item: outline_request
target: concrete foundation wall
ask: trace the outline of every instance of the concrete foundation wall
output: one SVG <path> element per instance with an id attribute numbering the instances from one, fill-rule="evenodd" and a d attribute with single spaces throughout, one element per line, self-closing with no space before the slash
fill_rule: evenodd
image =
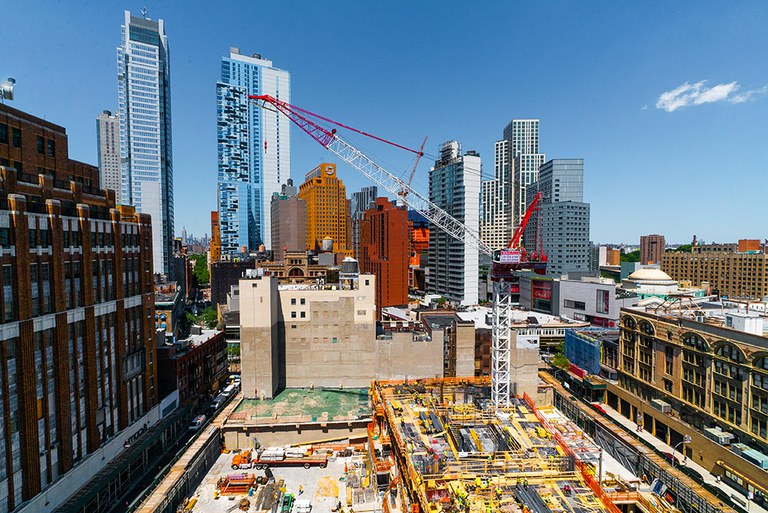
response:
<path id="1" fill-rule="evenodd" d="M 227 449 L 253 449 L 255 439 L 264 447 L 290 445 L 300 443 L 319 442 L 327 440 L 345 437 L 351 437 L 355 438 L 367 436 L 367 420 L 350 424 L 336 425 L 323 425 L 319 424 L 303 425 L 290 424 L 267 426 L 244 426 L 240 425 L 225 427 L 223 429 L 224 442 Z"/>
<path id="2" fill-rule="evenodd" d="M 456 357 L 456 377 L 473 377 L 475 374 L 475 330 L 474 323 L 467 323 L 455 322 L 453 326 L 453 332 L 450 336 L 455 337 Z"/>
<path id="3" fill-rule="evenodd" d="M 378 358 L 375 378 L 383 380 L 391 379 L 396 380 L 443 377 L 443 342 L 441 336 L 439 340 L 423 341 L 414 341 L 412 333 L 406 332 L 394 332 L 391 339 L 387 338 L 376 339 L 376 351 Z"/>

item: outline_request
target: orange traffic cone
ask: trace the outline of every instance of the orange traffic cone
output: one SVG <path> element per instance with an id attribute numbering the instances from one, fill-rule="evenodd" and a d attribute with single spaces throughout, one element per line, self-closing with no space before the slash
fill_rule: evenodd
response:
<path id="1" fill-rule="evenodd" d="M 348 467 L 346 462 L 345 461 L 344 472 L 347 473 L 348 471 Z"/>

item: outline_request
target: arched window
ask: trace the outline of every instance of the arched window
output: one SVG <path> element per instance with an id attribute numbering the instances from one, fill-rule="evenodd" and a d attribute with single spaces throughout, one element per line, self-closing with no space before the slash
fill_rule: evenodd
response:
<path id="1" fill-rule="evenodd" d="M 650 323 L 650 322 L 643 320 L 642 319 L 639 323 L 639 327 L 641 332 L 647 335 L 649 335 L 653 336 L 655 332 L 654 328 L 653 327 Z"/>
<path id="2" fill-rule="evenodd" d="M 304 277 L 303 269 L 299 268 L 291 268 L 288 275 L 290 277 Z"/>
<path id="3" fill-rule="evenodd" d="M 710 350 L 709 344 L 700 336 L 694 333 L 685 333 L 682 339 L 684 345 L 698 350 L 704 352 L 709 352 Z"/>
<path id="4" fill-rule="evenodd" d="M 744 353 L 735 345 L 728 342 L 724 342 L 719 345 L 715 351 L 715 354 L 721 357 L 737 363 L 745 363 L 746 359 Z"/>
<path id="5" fill-rule="evenodd" d="M 623 326 L 629 329 L 636 329 L 636 323 L 634 319 L 630 316 L 624 316 L 623 321 Z"/>

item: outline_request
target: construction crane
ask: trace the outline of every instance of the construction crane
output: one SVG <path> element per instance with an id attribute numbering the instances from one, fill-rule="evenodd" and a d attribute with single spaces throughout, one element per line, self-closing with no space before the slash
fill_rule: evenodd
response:
<path id="1" fill-rule="evenodd" d="M 407 188 L 405 187 L 401 190 L 400 195 L 404 202 L 404 200 L 408 193 L 408 187 L 409 189 L 417 168 L 420 158 L 424 155 L 423 150 L 427 140 L 427 137 L 425 137 L 420 147 L 418 152 L 412 169 L 407 182 Z"/>
<path id="2" fill-rule="evenodd" d="M 478 232 L 469 228 L 432 202 L 399 178 L 380 166 L 361 151 L 338 135 L 336 128 L 330 130 L 311 118 L 338 126 L 415 154 L 419 157 L 423 155 L 423 149 L 415 150 L 349 126 L 267 95 L 248 95 L 260 107 L 280 112 L 320 144 L 377 185 L 394 196 L 401 196 L 404 203 L 409 207 L 420 212 L 427 220 L 454 238 L 492 257 L 493 262 L 491 275 L 494 282 L 494 292 L 492 338 L 492 383 L 491 400 L 495 408 L 509 407 L 510 401 L 510 357 L 512 318 L 511 289 L 513 282 L 510 273 L 504 272 L 512 269 L 522 269 L 526 264 L 525 258 L 520 258 L 512 265 L 501 261 L 510 253 L 494 252 L 490 246 L 481 239 Z M 517 243 L 541 196 L 537 195 L 532 206 L 528 210 L 521 225 L 516 232 Z"/>

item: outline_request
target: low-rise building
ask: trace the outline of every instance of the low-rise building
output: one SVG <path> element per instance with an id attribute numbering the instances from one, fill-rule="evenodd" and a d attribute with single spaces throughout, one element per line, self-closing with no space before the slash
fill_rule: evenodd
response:
<path id="1" fill-rule="evenodd" d="M 630 293 L 618 291 L 613 280 L 591 276 L 564 276 L 560 278 L 538 275 L 534 273 L 526 273 L 520 277 L 520 306 L 535 311 L 603 327 L 613 327 L 618 325 L 620 307 L 637 304 L 638 298 Z"/>
<path id="2" fill-rule="evenodd" d="M 161 396 L 178 390 L 179 404 L 194 402 L 219 390 L 219 386 L 228 375 L 227 362 L 227 344 L 223 331 L 209 330 L 202 330 L 198 327 L 193 327 L 193 333 L 188 338 L 171 343 L 160 345 L 157 350 L 158 358 L 158 380 Z"/>
<path id="3" fill-rule="evenodd" d="M 685 455 L 718 475 L 730 485 L 755 494 L 768 494 L 768 472 L 751 463 L 727 448 L 729 436 L 714 437 L 712 428 L 717 428 L 762 453 L 768 453 L 768 338 L 766 334 L 765 303 L 711 302 L 706 298 L 698 299 L 673 298 L 658 306 L 622 308 L 617 382 L 608 384 L 606 400 L 612 407 L 670 445 L 681 444 Z M 691 437 L 690 443 L 683 443 L 685 435 Z"/>
<path id="4" fill-rule="evenodd" d="M 166 283 L 155 284 L 155 329 L 163 330 L 166 334 L 166 338 L 173 340 L 186 337 L 188 334 L 183 321 L 186 314 L 185 307 L 185 302 L 182 294 L 177 286 L 176 282 L 164 282 Z"/>

